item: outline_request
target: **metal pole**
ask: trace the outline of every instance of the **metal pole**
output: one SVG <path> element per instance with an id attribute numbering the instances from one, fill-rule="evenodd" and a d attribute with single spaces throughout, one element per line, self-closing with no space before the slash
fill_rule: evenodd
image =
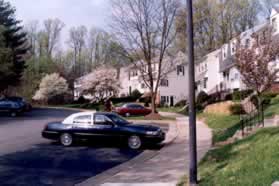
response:
<path id="1" fill-rule="evenodd" d="M 189 154 L 189 182 L 191 186 L 197 185 L 197 153 L 196 134 L 196 120 L 195 99 L 195 71 L 194 56 L 193 27 L 193 19 L 192 4 L 192 0 L 187 0 L 187 25 L 188 47 L 188 54 L 189 82 Z"/>

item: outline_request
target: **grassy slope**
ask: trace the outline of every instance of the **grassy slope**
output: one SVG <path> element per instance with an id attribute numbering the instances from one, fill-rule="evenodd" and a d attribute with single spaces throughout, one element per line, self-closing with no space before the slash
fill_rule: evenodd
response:
<path id="1" fill-rule="evenodd" d="M 265 111 L 265 117 L 269 118 L 270 117 L 274 116 L 275 115 L 279 115 L 279 94 L 278 96 L 272 99 L 270 104 Z"/>
<path id="2" fill-rule="evenodd" d="M 238 124 L 240 120 L 240 119 L 238 115 L 234 115 L 230 116 L 222 115 L 210 114 L 203 113 L 198 115 L 198 116 L 200 119 L 204 119 L 206 124 L 212 129 L 213 129 L 213 142 L 218 142 L 223 141 L 234 135 L 234 133 L 241 127 Z"/>
<path id="3" fill-rule="evenodd" d="M 263 185 L 271 185 L 274 181 L 279 180 L 279 128 L 270 128 L 268 129 L 263 129 L 254 135 L 233 144 L 224 146 L 218 149 L 212 150 L 209 152 L 200 164 L 200 175 L 202 179 L 200 184 L 201 186 L 206 185 L 225 185 L 223 186 L 232 185 L 248 186 Z"/>

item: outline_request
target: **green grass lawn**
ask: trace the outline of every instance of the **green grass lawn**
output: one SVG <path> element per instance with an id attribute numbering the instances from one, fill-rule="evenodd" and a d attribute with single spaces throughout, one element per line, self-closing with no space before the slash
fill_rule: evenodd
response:
<path id="1" fill-rule="evenodd" d="M 240 118 L 239 115 L 230 115 L 232 116 L 224 115 L 211 114 L 203 113 L 202 113 L 198 115 L 199 120 L 200 119 L 204 119 L 205 123 L 213 130 L 213 143 L 224 141 L 233 136 L 238 129 L 240 129 L 241 126 L 239 122 L 240 122 Z"/>
<path id="2" fill-rule="evenodd" d="M 180 113 L 180 111 L 184 108 L 182 107 L 161 107 L 156 109 L 160 112 L 167 112 L 176 113 Z"/>
<path id="3" fill-rule="evenodd" d="M 142 116 L 133 116 L 129 117 L 123 117 L 128 120 L 148 120 L 146 119 L 144 118 L 146 117 Z M 177 118 L 171 117 L 166 117 L 162 116 L 160 120 L 170 120 L 175 121 L 176 119 Z M 151 119 L 147 119 L 149 120 Z"/>
<path id="4" fill-rule="evenodd" d="M 219 186 L 235 185 L 244 186 L 267 185 L 271 185 L 274 181 L 279 180 L 279 128 L 270 128 L 266 129 L 262 129 L 255 134 L 243 140 L 209 151 L 203 160 L 200 162 L 199 167 L 201 181 L 199 185 L 204 186 L 221 185 Z"/>
<path id="5" fill-rule="evenodd" d="M 277 96 L 271 100 L 270 104 L 265 110 L 265 117 L 268 118 L 273 117 L 275 115 L 279 115 L 279 95 Z"/>

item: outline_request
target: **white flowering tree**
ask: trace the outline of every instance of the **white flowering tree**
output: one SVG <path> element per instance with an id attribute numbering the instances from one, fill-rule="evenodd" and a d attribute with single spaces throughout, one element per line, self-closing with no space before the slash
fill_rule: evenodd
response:
<path id="1" fill-rule="evenodd" d="M 56 73 L 52 73 L 54 74 L 49 74 L 44 77 L 41 81 L 39 88 L 35 94 L 33 98 L 33 100 L 37 101 L 41 101 L 46 102 L 51 99 L 57 96 L 63 95 L 67 93 L 68 91 L 68 84 L 65 79 L 58 74 Z"/>
<path id="2" fill-rule="evenodd" d="M 81 91 L 83 95 L 91 95 L 93 98 L 93 100 L 100 101 L 105 99 L 105 98 L 114 96 L 118 94 L 119 92 L 120 87 L 121 87 L 118 79 L 117 78 L 117 74 L 116 70 L 112 68 L 100 67 L 92 72 L 86 76 L 81 80 Z"/>

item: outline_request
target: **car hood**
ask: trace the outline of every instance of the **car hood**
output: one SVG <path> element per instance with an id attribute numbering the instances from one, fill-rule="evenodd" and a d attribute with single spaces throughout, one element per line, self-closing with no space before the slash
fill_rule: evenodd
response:
<path id="1" fill-rule="evenodd" d="M 138 130 L 145 131 L 156 131 L 160 129 L 160 127 L 155 126 L 151 125 L 147 125 L 135 124 L 129 124 L 131 125 L 126 125 L 127 128 Z"/>

